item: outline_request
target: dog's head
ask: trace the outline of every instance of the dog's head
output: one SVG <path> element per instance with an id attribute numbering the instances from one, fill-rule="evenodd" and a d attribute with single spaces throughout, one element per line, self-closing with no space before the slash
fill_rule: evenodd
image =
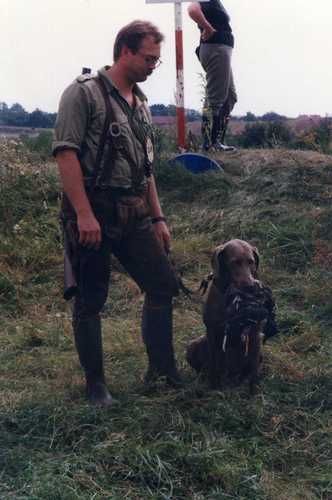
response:
<path id="1" fill-rule="evenodd" d="M 259 256 L 257 248 L 252 246 L 251 244 L 243 240 L 233 239 L 224 244 L 217 246 L 212 257 L 212 267 L 214 276 L 218 281 L 224 291 L 230 284 L 232 284 L 239 288 L 246 286 L 252 286 L 258 278 Z"/>

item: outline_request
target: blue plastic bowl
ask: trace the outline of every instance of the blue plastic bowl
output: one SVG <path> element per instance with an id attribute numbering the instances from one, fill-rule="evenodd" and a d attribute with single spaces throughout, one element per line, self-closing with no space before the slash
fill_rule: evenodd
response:
<path id="1" fill-rule="evenodd" d="M 194 153 L 183 153 L 169 160 L 169 164 L 172 166 L 179 164 L 183 166 L 188 170 L 194 174 L 202 173 L 213 170 L 216 171 L 223 171 L 221 165 L 214 160 L 207 157 L 203 155 Z"/>

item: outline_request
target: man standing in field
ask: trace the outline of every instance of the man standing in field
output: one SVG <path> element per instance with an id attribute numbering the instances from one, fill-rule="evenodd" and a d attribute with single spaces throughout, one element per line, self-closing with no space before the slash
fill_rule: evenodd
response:
<path id="1" fill-rule="evenodd" d="M 206 2 L 192 2 L 188 8 L 188 13 L 198 26 L 201 33 L 199 46 L 196 52 L 206 75 L 206 93 L 203 111 L 202 122 L 203 149 L 208 150 L 211 146 L 214 150 L 225 151 L 234 150 L 234 147 L 224 145 L 224 140 L 227 124 L 232 110 L 237 100 L 231 64 L 232 51 L 234 46 L 234 38 L 230 24 L 230 17 L 220 0 L 210 0 Z M 210 123 L 209 113 L 212 113 L 212 123 Z"/>
<path id="2" fill-rule="evenodd" d="M 96 76 L 86 75 L 79 76 L 64 92 L 61 99 L 55 129 L 53 152 L 58 164 L 64 192 L 62 217 L 69 255 L 77 285 L 73 308 L 73 331 L 80 362 L 85 372 L 87 397 L 94 404 L 107 406 L 112 404 L 112 399 L 105 382 L 103 359 L 100 312 L 107 298 L 110 274 L 110 254 L 114 254 L 145 294 L 142 318 L 142 334 L 148 357 L 149 365 L 145 377 L 146 383 L 164 375 L 168 384 L 176 386 L 181 383 L 174 356 L 172 338 L 172 297 L 178 293 L 177 280 L 167 258 L 170 245 L 170 234 L 160 205 L 153 173 L 153 137 L 150 114 L 145 96 L 136 83 L 145 81 L 160 62 L 161 43 L 164 37 L 153 24 L 143 21 L 134 21 L 120 30 L 114 44 L 114 64 L 101 69 Z"/>

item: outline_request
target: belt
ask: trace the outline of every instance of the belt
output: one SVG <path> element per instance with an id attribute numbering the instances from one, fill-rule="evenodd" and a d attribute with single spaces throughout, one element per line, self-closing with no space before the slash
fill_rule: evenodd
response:
<path id="1" fill-rule="evenodd" d="M 144 186 L 140 189 L 129 188 L 119 187 L 106 186 L 104 187 L 96 186 L 94 190 L 96 193 L 101 192 L 107 193 L 110 197 L 135 196 L 141 196 L 145 194 L 146 194 L 147 188 L 148 187 Z"/>

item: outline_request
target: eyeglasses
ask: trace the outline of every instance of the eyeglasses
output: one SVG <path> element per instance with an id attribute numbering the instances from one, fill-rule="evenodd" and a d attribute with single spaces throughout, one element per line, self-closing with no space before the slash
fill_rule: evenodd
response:
<path id="1" fill-rule="evenodd" d="M 144 60 L 148 66 L 152 66 L 155 68 L 159 67 L 162 63 L 161 59 L 159 57 L 147 55 L 144 55 L 138 52 L 138 53 Z"/>

